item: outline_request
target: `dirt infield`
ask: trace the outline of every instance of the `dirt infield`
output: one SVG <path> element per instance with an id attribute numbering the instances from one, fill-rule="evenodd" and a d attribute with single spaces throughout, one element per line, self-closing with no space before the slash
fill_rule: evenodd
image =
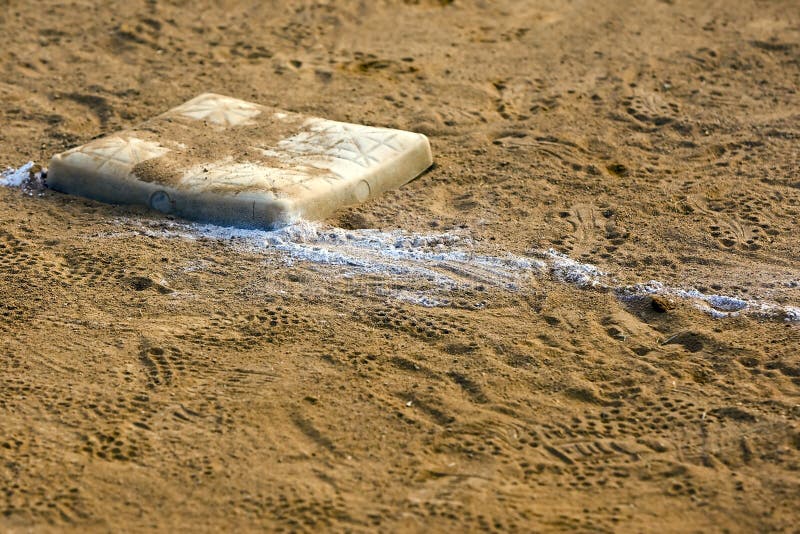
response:
<path id="1" fill-rule="evenodd" d="M 694 2 L 689 0 L 599 1 L 188 1 L 62 2 L 0 0 L 0 170 L 32 161 L 44 166 L 51 155 L 145 120 L 207 90 L 327 119 L 418 131 L 430 137 L 436 166 L 412 183 L 323 222 L 270 233 L 202 227 L 135 208 L 106 205 L 37 188 L 0 188 L 0 531 L 282 530 L 289 531 L 794 531 L 800 519 L 800 314 L 800 213 L 800 11 L 795 0 Z"/>

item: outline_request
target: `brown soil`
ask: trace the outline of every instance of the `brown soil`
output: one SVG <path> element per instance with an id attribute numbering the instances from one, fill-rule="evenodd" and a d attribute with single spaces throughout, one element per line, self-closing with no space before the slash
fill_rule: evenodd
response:
<path id="1" fill-rule="evenodd" d="M 428 308 L 388 301 L 319 266 L 270 262 L 216 240 L 160 239 L 128 231 L 132 220 L 159 221 L 158 215 L 45 192 L 39 195 L 0 189 L 0 530 L 374 530 L 794 531 L 800 521 L 800 325 L 751 317 L 713 319 L 681 300 L 622 302 L 609 292 L 577 288 L 537 276 L 522 293 L 484 288 L 485 308 Z M 554 2 L 528 0 L 209 2 L 165 1 L 73 2 L 0 0 L 0 168 L 38 161 L 104 133 L 126 129 L 208 90 L 324 118 L 422 131 L 431 137 L 437 167 L 411 184 L 328 222 L 422 232 L 459 227 L 483 246 L 518 254 L 551 247 L 613 273 L 622 282 L 662 281 L 676 286 L 798 305 L 800 270 L 800 11 L 796 1 L 587 0 Z"/>

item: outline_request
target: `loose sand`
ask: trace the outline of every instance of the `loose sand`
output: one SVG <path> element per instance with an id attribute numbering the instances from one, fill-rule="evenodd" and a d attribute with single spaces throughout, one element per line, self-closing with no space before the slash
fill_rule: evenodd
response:
<path id="1" fill-rule="evenodd" d="M 325 222 L 268 234 L 200 227 L 133 208 L 106 205 L 37 189 L 0 189 L 0 530 L 372 530 L 793 531 L 800 519 L 800 323 L 792 314 L 800 302 L 800 10 L 796 1 L 655 1 L 232 1 L 0 2 L 0 169 L 35 162 L 109 132 L 130 127 L 207 90 L 329 119 L 420 131 L 431 138 L 437 166 L 409 185 Z"/>

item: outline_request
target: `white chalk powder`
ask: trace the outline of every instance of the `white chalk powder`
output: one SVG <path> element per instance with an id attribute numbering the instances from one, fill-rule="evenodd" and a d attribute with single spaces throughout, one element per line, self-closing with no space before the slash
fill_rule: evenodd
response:
<path id="1" fill-rule="evenodd" d="M 476 245 L 470 237 L 459 233 L 417 234 L 399 231 L 359 230 L 346 230 L 305 221 L 273 231 L 245 230 L 207 225 L 171 223 L 158 225 L 158 231 L 135 221 L 120 221 L 127 225 L 139 225 L 148 236 L 195 238 L 203 237 L 223 240 L 243 250 L 268 254 L 278 253 L 280 261 L 289 264 L 301 262 L 339 267 L 341 276 L 369 275 L 394 279 L 405 277 L 416 280 L 425 280 L 430 286 L 425 292 L 406 289 L 383 292 L 384 297 L 427 307 L 452 305 L 447 291 L 485 286 L 514 291 L 523 290 L 532 284 L 532 277 L 548 276 L 555 281 L 579 287 L 611 290 L 621 300 L 650 295 L 662 295 L 686 301 L 713 317 L 720 318 L 744 315 L 800 321 L 800 308 L 751 299 L 703 293 L 693 288 L 676 288 L 657 281 L 634 285 L 621 285 L 594 265 L 580 262 L 552 249 L 545 251 L 531 251 L 529 256 L 506 254 L 495 255 L 479 254 L 474 251 Z"/>
<path id="2" fill-rule="evenodd" d="M 427 283 L 428 287 L 424 292 L 405 289 L 378 290 L 386 298 L 428 307 L 449 306 L 448 292 L 459 289 L 481 289 L 485 286 L 516 292 L 530 286 L 532 277 L 548 276 L 556 281 L 578 287 L 610 290 L 622 300 L 649 295 L 662 295 L 691 302 L 695 307 L 716 318 L 734 317 L 740 315 L 777 318 L 800 323 L 800 307 L 781 305 L 755 299 L 703 293 L 693 288 L 675 288 L 658 281 L 632 285 L 616 285 L 611 277 L 593 265 L 577 261 L 555 250 L 531 251 L 529 256 L 508 254 L 489 255 L 476 253 L 474 240 L 461 233 L 417 234 L 399 231 L 347 230 L 304 221 L 272 231 L 242 229 L 167 221 L 146 223 L 142 221 L 126 219 L 117 222 L 122 225 L 137 227 L 137 233 L 153 237 L 195 239 L 203 237 L 224 241 L 241 250 L 277 255 L 278 260 L 288 264 L 301 262 L 338 267 L 340 276 L 347 277 L 369 275 L 394 279 L 403 278 Z M 29 162 L 17 169 L 10 168 L 0 173 L 0 186 L 20 187 L 30 180 L 34 162 Z M 794 288 L 800 284 L 796 279 L 784 283 L 785 287 Z M 125 233 L 113 233 L 92 237 L 118 237 Z"/>
<path id="3" fill-rule="evenodd" d="M 30 161 L 17 169 L 9 168 L 7 170 L 0 172 L 0 186 L 11 187 L 19 187 L 30 178 L 30 172 L 34 165 L 33 161 Z"/>

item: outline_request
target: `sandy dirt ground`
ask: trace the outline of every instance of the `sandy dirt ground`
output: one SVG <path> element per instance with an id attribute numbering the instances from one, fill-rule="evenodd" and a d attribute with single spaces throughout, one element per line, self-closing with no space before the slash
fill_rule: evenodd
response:
<path id="1" fill-rule="evenodd" d="M 420 131 L 431 138 L 436 166 L 411 184 L 303 231 L 233 237 L 134 208 L 105 205 L 48 191 L 0 188 L 0 531 L 282 530 L 287 531 L 797 531 L 800 515 L 800 152 L 800 10 L 796 1 L 585 0 L 169 1 L 0 1 L 0 168 L 47 162 L 52 154 L 142 121 L 207 90 L 325 118 Z M 357 257 L 339 262 L 313 255 L 327 250 Z"/>

